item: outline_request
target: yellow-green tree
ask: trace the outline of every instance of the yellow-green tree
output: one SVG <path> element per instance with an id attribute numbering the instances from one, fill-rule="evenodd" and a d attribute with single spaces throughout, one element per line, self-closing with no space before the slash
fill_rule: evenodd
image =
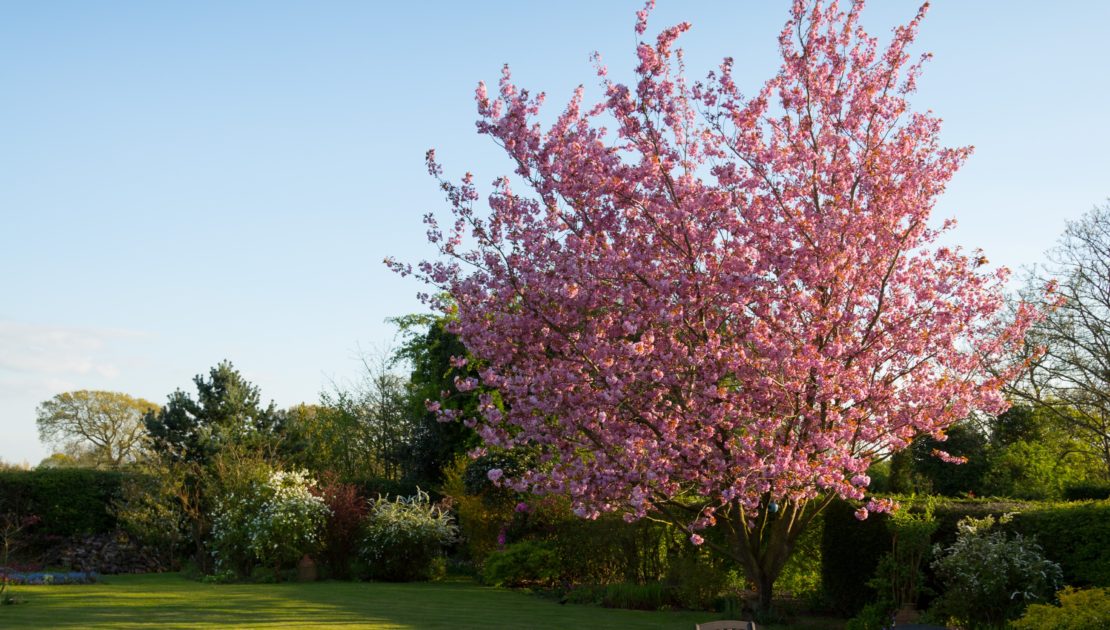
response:
<path id="1" fill-rule="evenodd" d="M 137 460 L 143 456 L 146 433 L 143 421 L 143 415 L 158 408 L 156 404 L 118 392 L 79 390 L 59 394 L 39 405 L 36 420 L 41 441 L 81 461 L 87 461 L 98 467 L 117 468 Z"/>

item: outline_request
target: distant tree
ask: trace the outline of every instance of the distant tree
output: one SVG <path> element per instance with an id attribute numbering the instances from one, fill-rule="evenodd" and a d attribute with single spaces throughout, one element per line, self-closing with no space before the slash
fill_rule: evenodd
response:
<path id="1" fill-rule="evenodd" d="M 179 389 L 171 394 L 165 407 L 147 412 L 144 421 L 151 438 L 152 448 L 163 457 L 175 461 L 206 464 L 218 453 L 230 445 L 267 454 L 276 454 L 284 427 L 284 415 L 277 410 L 272 402 L 267 407 L 261 404 L 258 388 L 246 381 L 230 362 L 225 361 L 210 370 L 208 380 L 199 374 L 194 378 L 197 394 L 195 399 Z"/>
<path id="2" fill-rule="evenodd" d="M 362 356 L 363 371 L 360 378 L 353 383 L 335 384 L 331 390 L 323 392 L 319 404 L 295 406 L 286 412 L 289 420 L 289 435 L 300 441 L 304 450 L 292 459 L 300 466 L 321 473 L 328 471 L 336 473 L 345 480 L 373 477 L 398 479 L 404 475 L 407 448 L 412 436 L 412 421 L 407 404 L 405 380 L 392 369 L 389 353 Z"/>
<path id="3" fill-rule="evenodd" d="M 1012 407 L 1004 413 L 989 419 L 988 467 L 983 478 L 983 491 L 987 494 L 1017 498 L 1049 500 L 1062 498 L 1067 486 L 1096 480 L 1101 472 L 1097 455 L 1091 452 L 1090 444 L 1078 439 L 1070 427 L 1061 424 L 1054 412 L 1025 404 L 1019 404 Z"/>
<path id="4" fill-rule="evenodd" d="M 74 456 L 64 453 L 54 453 L 40 461 L 36 468 L 44 469 L 59 468 L 74 468 L 88 466 L 89 464 Z"/>
<path id="5" fill-rule="evenodd" d="M 85 461 L 99 467 L 118 468 L 142 457 L 146 435 L 143 421 L 144 415 L 158 409 L 154 403 L 122 393 L 115 392 L 82 390 L 59 394 L 39 405 L 36 420 L 41 441 L 60 449 L 67 455 L 80 462 Z"/>
<path id="6" fill-rule="evenodd" d="M 1110 201 L 1068 225 L 1056 248 L 1050 251 L 1048 264 L 1033 269 L 1028 275 L 1023 298 L 1027 300 L 1040 300 L 1042 286 L 1054 282 L 1058 289 L 1045 306 L 1057 306 L 1047 317 L 1031 329 L 1028 347 L 1045 349 L 1009 392 L 1015 399 L 1037 407 L 1089 444 L 1101 463 L 1104 477 L 1110 479 Z"/>
<path id="7" fill-rule="evenodd" d="M 916 439 L 910 450 L 913 459 L 915 473 L 929 485 L 921 490 L 948 496 L 983 495 L 983 477 L 989 466 L 986 438 L 972 422 L 965 420 L 947 429 L 944 442 L 927 435 Z M 965 459 L 964 463 L 954 464 L 937 457 L 936 452 L 942 450 L 953 457 Z"/>
<path id="8" fill-rule="evenodd" d="M 435 401 L 445 408 L 454 409 L 471 418 L 478 412 L 479 391 L 460 392 L 456 384 L 456 378 L 464 379 L 476 376 L 476 371 L 472 365 L 462 365 L 460 360 L 468 354 L 458 336 L 448 331 L 446 318 L 429 315 L 410 315 L 393 320 L 399 327 L 405 339 L 396 354 L 396 360 L 406 362 L 411 368 L 407 397 L 408 412 L 414 421 L 413 434 L 404 456 L 409 477 L 419 483 L 433 485 L 443 482 L 443 471 L 460 455 L 477 446 L 480 442 L 474 429 L 460 422 L 440 422 L 438 413 L 428 408 L 428 401 Z"/>
<path id="9" fill-rule="evenodd" d="M 991 417 L 988 422 L 989 437 L 991 445 L 995 447 L 1004 447 L 1020 441 L 1039 441 L 1050 428 L 1043 416 L 1039 417 L 1034 408 L 1024 404 L 1016 404 L 1001 414 Z"/>

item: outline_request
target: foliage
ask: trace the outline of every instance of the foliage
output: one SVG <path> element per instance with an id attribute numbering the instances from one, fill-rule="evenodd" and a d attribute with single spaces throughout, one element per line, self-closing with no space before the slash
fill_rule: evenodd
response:
<path id="1" fill-rule="evenodd" d="M 38 516 L 31 514 L 23 514 L 12 512 L 0 514 L 0 571 L 4 571 L 9 565 L 13 553 L 27 544 L 28 530 L 38 524 L 40 520 Z"/>
<path id="2" fill-rule="evenodd" d="M 368 563 L 371 577 L 392 581 L 428 580 L 435 577 L 445 566 L 442 561 L 442 547 L 455 541 L 458 530 L 448 509 L 431 503 L 427 492 L 419 491 L 416 495 L 388 500 L 381 497 L 371 502 L 363 533 L 360 551 L 364 560 Z"/>
<path id="3" fill-rule="evenodd" d="M 688 24 L 665 29 L 655 42 L 638 44 L 637 86 L 620 85 L 602 76 L 606 99 L 584 109 L 581 91 L 546 130 L 538 121 L 542 100 L 515 86 L 506 68 L 497 96 L 478 86 L 479 130 L 505 147 L 528 194 L 515 193 L 508 177 L 497 181 L 485 216 L 474 209 L 479 196 L 472 174 L 451 184 L 430 152 L 427 165 L 446 193 L 453 214 L 446 230 L 429 214 L 429 238 L 442 257 L 416 267 L 388 260 L 396 272 L 414 273 L 436 289 L 427 301 L 451 319 L 447 331 L 458 334 L 480 372 L 457 380 L 460 390 L 496 390 L 505 403 L 480 395 L 478 433 L 488 445 L 510 449 L 524 443 L 541 449 L 540 468 L 508 480 L 518 489 L 569 494 L 581 517 L 621 509 L 639 518 L 658 508 L 694 530 L 720 523 L 738 539 L 718 548 L 746 568 L 765 607 L 795 539 L 832 496 L 860 499 L 869 483 L 863 474 L 876 454 L 904 449 L 917 434 L 937 434 L 975 409 L 998 412 L 1006 407 L 997 391 L 1020 367 L 1002 358 L 1018 344 L 1035 313 L 1022 306 L 1012 319 L 1003 314 L 1006 271 L 987 272 L 984 258 L 937 246 L 942 229 L 928 227 L 934 201 L 970 151 L 939 147 L 939 119 L 910 111 L 904 95 L 913 91 L 919 68 L 906 53 L 925 10 L 899 30 L 884 52 L 858 26 L 860 3 L 845 11 L 819 1 L 796 3 L 780 39 L 783 67 L 753 98 L 744 98 L 734 82 L 731 59 L 704 83 L 688 83 L 673 44 Z M 679 515 L 670 499 L 703 496 L 701 510 Z M 603 116 L 617 123 L 612 137 L 598 129 Z M 441 420 L 459 419 L 460 409 L 440 407 Z M 636 34 L 644 35 L 649 9 L 640 12 Z M 889 508 L 873 501 L 870 512 Z"/>
<path id="4" fill-rule="evenodd" d="M 407 362 L 412 369 L 408 385 L 409 414 L 415 419 L 415 426 L 407 457 L 406 468 L 410 476 L 419 482 L 437 484 L 443 481 L 444 472 L 457 458 L 478 445 L 479 441 L 473 428 L 461 423 L 442 423 L 428 405 L 432 401 L 442 408 L 454 409 L 467 416 L 475 415 L 478 405 L 478 391 L 461 391 L 456 385 L 456 378 L 465 379 L 478 375 L 474 364 L 460 361 L 469 355 L 457 335 L 447 330 L 448 318 L 439 318 L 429 315 L 410 315 L 392 320 L 399 328 L 405 340 L 395 354 L 395 360 Z"/>
<path id="5" fill-rule="evenodd" d="M 469 559 L 479 564 L 483 562 L 488 555 L 499 548 L 499 541 L 508 525 L 512 522 L 514 506 L 511 502 L 496 502 L 488 500 L 481 495 L 475 495 L 468 492 L 465 477 L 469 464 L 469 458 L 460 456 L 444 472 L 443 493 L 452 500 L 453 509 L 457 513 L 462 546 Z"/>
<path id="6" fill-rule="evenodd" d="M 1045 604 L 1031 604 L 1022 617 L 1010 625 L 1015 630 L 1103 630 L 1110 622 L 1110 589 L 1104 588 L 1083 589 L 1079 590 L 1069 587 L 1057 593 L 1060 606 Z"/>
<path id="7" fill-rule="evenodd" d="M 262 407 L 258 388 L 247 382 L 231 363 L 225 361 L 210 369 L 208 378 L 198 374 L 193 380 L 197 391 L 195 399 L 179 389 L 170 395 L 165 406 L 145 416 L 144 421 L 150 436 L 152 450 L 158 457 L 153 467 L 172 478 L 173 483 L 164 487 L 169 493 L 167 499 L 175 502 L 188 523 L 188 537 L 194 545 L 194 560 L 203 571 L 211 570 L 211 554 L 207 547 L 216 497 L 230 495 L 241 481 L 235 477 L 258 462 L 272 465 L 284 449 L 297 444 L 283 439 L 286 435 L 286 418 L 272 404 Z"/>
<path id="8" fill-rule="evenodd" d="M 328 509 L 323 499 L 312 492 L 314 481 L 303 472 L 266 471 L 263 467 L 250 470 L 256 477 L 243 479 L 231 492 L 219 498 L 213 519 L 212 542 L 218 571 L 232 570 L 241 576 L 249 575 L 255 560 L 272 569 L 277 577 L 282 567 L 295 561 L 305 554 L 315 552 L 321 545 L 321 532 L 328 516 Z"/>
<path id="9" fill-rule="evenodd" d="M 321 532 L 329 515 L 329 511 L 324 499 L 311 492 L 315 482 L 302 471 L 281 472 L 276 470 L 263 486 L 267 495 L 258 512 L 251 517 L 249 524 L 249 549 L 262 563 L 273 567 L 276 576 L 285 564 L 293 563 L 304 555 L 317 551 L 322 544 Z"/>
<path id="10" fill-rule="evenodd" d="M 549 587 L 555 584 L 563 573 L 559 556 L 554 545 L 540 541 L 525 541 L 508 545 L 504 549 L 491 553 L 483 563 L 482 574 L 482 582 L 494 586 L 522 587 L 527 586 L 542 586 Z"/>
<path id="11" fill-rule="evenodd" d="M 299 448 L 292 461 L 319 474 L 329 471 L 337 474 L 346 481 L 369 476 L 396 480 L 405 476 L 414 428 L 408 405 L 406 383 L 393 369 L 388 354 L 365 354 L 361 357 L 363 369 L 359 380 L 345 384 L 333 384 L 331 391 L 321 392 L 319 405 L 298 405 L 287 411 L 288 432 L 298 442 Z"/>
<path id="12" fill-rule="evenodd" d="M 738 582 L 736 574 L 724 559 L 710 553 L 707 548 L 687 548 L 685 552 L 670 560 L 666 581 L 672 588 L 674 601 L 683 608 L 693 610 L 710 610 L 726 588 Z"/>
<path id="13" fill-rule="evenodd" d="M 1089 446 L 1083 442 L 1046 407 L 1020 404 L 989 420 L 989 468 L 983 478 L 984 494 L 1025 499 L 1052 500 L 1080 498 L 1068 496 L 1067 488 L 1099 480 L 1102 471 L 1096 463 L 1098 459 Z"/>
<path id="14" fill-rule="evenodd" d="M 916 439 L 910 450 L 913 460 L 914 472 L 926 481 L 924 487 L 900 490 L 927 494 L 938 494 L 944 496 L 983 495 L 983 477 L 986 473 L 989 463 L 985 455 L 987 439 L 971 422 L 964 421 L 955 424 L 946 431 L 943 442 L 929 435 Z M 936 455 L 937 451 L 943 451 L 952 457 L 965 458 L 965 463 L 954 464 Z"/>
<path id="15" fill-rule="evenodd" d="M 10 572 L 4 570 L 1 577 L 9 584 L 18 585 L 41 585 L 46 586 L 53 585 L 90 584 L 98 582 L 100 576 L 96 572 L 74 571 L 60 571 Z"/>
<path id="16" fill-rule="evenodd" d="M 925 576 L 922 570 L 922 565 L 930 551 L 931 538 L 939 525 L 933 517 L 933 504 L 927 501 L 922 511 L 916 512 L 906 508 L 892 513 L 886 522 L 892 543 L 892 549 L 881 558 L 874 579 L 869 583 L 879 594 L 880 602 L 887 601 L 894 610 L 907 603 L 916 606 L 918 598 L 924 588 Z"/>
<path id="17" fill-rule="evenodd" d="M 354 484 L 339 482 L 335 476 L 324 477 L 316 492 L 323 500 L 330 514 L 323 530 L 323 559 L 332 576 L 345 579 L 350 576 L 350 561 L 356 554 L 359 529 L 368 512 L 367 502 Z"/>
<path id="18" fill-rule="evenodd" d="M 845 624 L 845 630 L 887 630 L 893 627 L 895 614 L 889 601 L 880 601 L 865 605 L 856 615 Z"/>
<path id="19" fill-rule="evenodd" d="M 52 537 L 63 537 L 80 534 L 109 532 L 117 527 L 117 519 L 107 507 L 121 495 L 121 488 L 126 475 L 121 472 L 86 469 L 41 469 L 26 471 L 0 471 L 0 514 L 8 513 L 37 516 L 40 520 L 35 532 L 37 536 Z"/>
<path id="20" fill-rule="evenodd" d="M 1064 498 L 1068 488 L 1083 482 L 1087 477 L 1088 461 L 1077 453 L 1065 451 L 1048 440 L 1029 441 L 1019 440 L 993 450 L 990 455 L 990 466 L 983 479 L 984 494 L 1022 499 L 1057 500 Z"/>
<path id="21" fill-rule="evenodd" d="M 556 545 L 564 571 L 562 578 L 565 582 L 603 584 L 623 582 L 648 583 L 664 579 L 675 556 L 689 550 L 690 543 L 675 526 L 644 519 L 631 524 L 616 515 L 604 515 L 593 521 L 576 518 L 571 511 L 569 501 L 564 498 L 556 501 L 544 496 L 529 503 L 528 520 L 535 522 L 541 518 L 550 518 L 546 535 L 539 531 L 536 535 L 544 536 Z"/>
<path id="22" fill-rule="evenodd" d="M 817 600 L 822 596 L 822 540 L 824 529 L 824 514 L 822 513 L 811 527 L 802 533 L 795 544 L 793 552 L 783 569 L 776 583 L 776 588 L 796 599 Z"/>
<path id="23" fill-rule="evenodd" d="M 144 547 L 154 550 L 165 565 L 173 567 L 186 537 L 186 519 L 178 502 L 173 500 L 176 479 L 170 474 L 150 474 L 158 468 L 147 464 L 143 474 L 130 475 L 123 480 L 119 497 L 110 504 L 109 510 L 117 519 L 120 526 L 129 534 L 139 540 Z"/>
<path id="24" fill-rule="evenodd" d="M 82 390 L 58 394 L 38 406 L 36 420 L 41 441 L 60 447 L 66 454 L 90 460 L 97 467 L 117 468 L 143 457 L 145 434 L 143 415 L 158 408 L 154 403 L 116 392 Z"/>
<path id="25" fill-rule="evenodd" d="M 219 485 L 209 490 L 214 504 L 211 513 L 207 516 L 213 521 L 208 543 L 214 560 L 214 574 L 228 574 L 240 578 L 250 575 L 257 560 L 251 546 L 253 517 L 261 512 L 264 502 L 269 498 L 270 490 L 265 483 L 272 471 L 266 463 L 258 460 L 241 461 L 232 471 L 223 466 L 222 474 L 218 477 Z"/>
<path id="26" fill-rule="evenodd" d="M 1009 536 L 1004 532 L 992 529 L 996 520 L 989 516 L 982 519 L 966 518 L 959 523 L 960 531 L 956 542 L 946 548 L 936 545 L 932 567 L 945 588 L 933 605 L 933 612 L 947 619 L 952 619 L 965 628 L 999 628 L 1020 615 L 1028 603 L 1049 598 L 1061 584 L 1062 575 L 1059 565 L 1046 559 L 1037 544 L 1019 535 Z M 1003 516 L 998 522 L 1006 523 L 1010 518 Z"/>
<path id="27" fill-rule="evenodd" d="M 207 380 L 201 374 L 193 378 L 197 393 L 196 400 L 179 389 L 170 395 L 167 404 L 155 412 L 148 413 L 144 419 L 155 452 L 172 461 L 194 463 L 205 465 L 230 445 L 234 445 L 268 453 L 274 451 L 283 431 L 283 417 L 272 404 L 262 407 L 258 388 L 246 381 L 230 362 L 225 361 L 210 369 Z"/>

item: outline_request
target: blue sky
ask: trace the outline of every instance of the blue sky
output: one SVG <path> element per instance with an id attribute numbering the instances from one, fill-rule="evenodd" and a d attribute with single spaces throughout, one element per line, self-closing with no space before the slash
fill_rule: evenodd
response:
<path id="1" fill-rule="evenodd" d="M 472 169 L 484 183 L 511 168 L 488 140 L 474 133 L 473 89 L 478 80 L 496 81 L 502 63 L 509 62 L 519 83 L 545 92 L 556 110 L 580 82 L 596 88 L 588 55 L 598 49 L 617 79 L 629 79 L 634 59 L 634 1 L 488 2 L 0 2 L 0 402 L 0 459 L 35 463 L 49 452 L 37 442 L 34 406 L 52 395 L 72 389 L 111 389 L 164 403 L 166 395 L 222 359 L 230 359 L 279 406 L 314 400 L 329 383 L 358 376 L 357 350 L 388 346 L 395 331 L 384 319 L 420 310 L 418 283 L 392 275 L 380 262 L 387 254 L 414 261 L 429 253 L 420 215 L 444 207 L 423 166 L 423 153 L 433 146 L 451 175 Z M 950 241 L 984 249 L 992 262 L 1017 268 L 1038 261 L 1070 220 L 1110 197 L 1110 37 L 1110 2 L 937 2 L 923 26 L 916 50 L 935 52 L 912 102 L 945 118 L 944 142 L 978 148 L 938 206 L 938 216 L 954 216 L 961 222 Z M 653 30 L 687 19 L 694 27 L 682 40 L 692 75 L 702 76 L 728 54 L 736 58 L 738 82 L 750 93 L 777 68 L 776 36 L 787 15 L 788 1 L 661 2 L 650 23 Z M 912 16 L 917 4 L 892 0 L 867 7 L 863 24 L 879 35 Z"/>

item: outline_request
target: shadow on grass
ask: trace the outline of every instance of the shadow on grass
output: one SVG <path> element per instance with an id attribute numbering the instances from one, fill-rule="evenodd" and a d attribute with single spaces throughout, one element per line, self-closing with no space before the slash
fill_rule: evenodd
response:
<path id="1" fill-rule="evenodd" d="M 18 591 L 29 603 L 0 608 L 0 627 L 101 628 L 221 628 L 233 626 L 257 628 L 370 628 L 393 629 L 426 628 L 533 628 L 537 630 L 571 628 L 670 628 L 688 630 L 693 624 L 715 618 L 712 613 L 627 611 L 559 604 L 520 593 L 478 586 L 470 582 L 402 584 L 328 582 L 308 584 L 246 585 L 214 585 L 190 581 L 173 574 L 138 576 L 110 576 L 101 584 L 80 586 L 24 587 Z"/>

